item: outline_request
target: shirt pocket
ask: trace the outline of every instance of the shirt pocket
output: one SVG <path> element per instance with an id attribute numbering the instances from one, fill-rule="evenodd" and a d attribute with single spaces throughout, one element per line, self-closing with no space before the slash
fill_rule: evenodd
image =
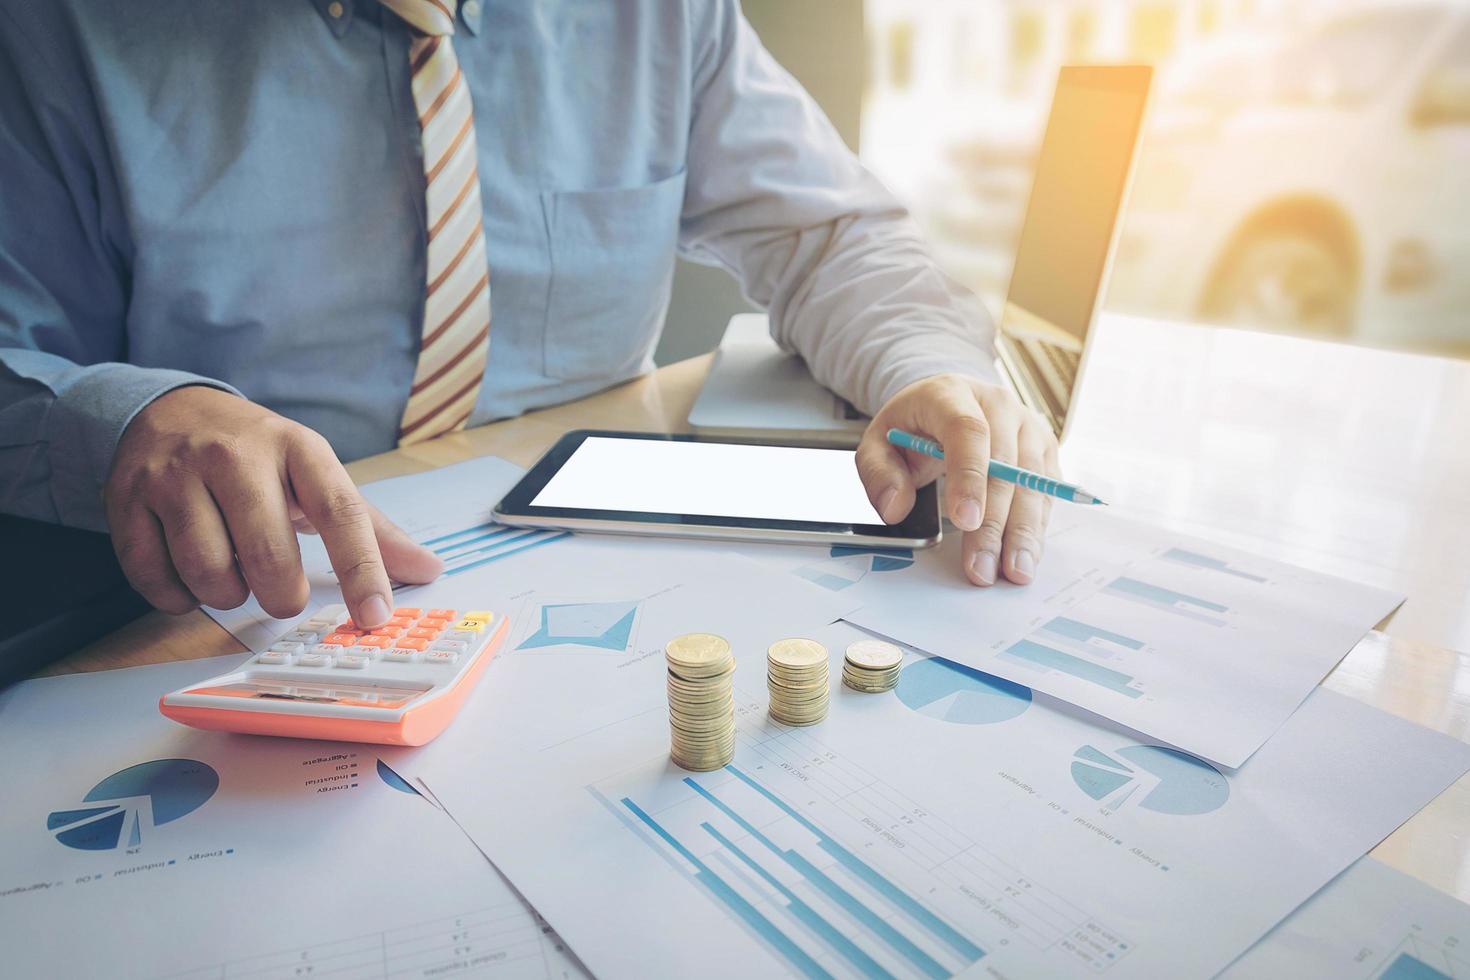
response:
<path id="1" fill-rule="evenodd" d="M 682 171 L 654 183 L 630 188 L 542 192 L 542 205 L 550 241 L 551 272 L 543 338 L 545 376 L 562 380 L 621 379 L 641 370 L 653 350 L 667 306 L 676 252 L 686 173 Z"/>

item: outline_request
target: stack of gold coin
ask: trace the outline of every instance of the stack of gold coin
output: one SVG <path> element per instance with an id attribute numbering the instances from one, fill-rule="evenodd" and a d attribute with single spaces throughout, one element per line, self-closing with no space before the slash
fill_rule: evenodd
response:
<path id="1" fill-rule="evenodd" d="M 811 725 L 826 717 L 829 703 L 828 652 L 823 645 L 810 639 L 792 638 L 778 641 L 768 649 L 768 685 L 770 693 L 769 712 L 773 719 L 794 726 Z"/>
<path id="2" fill-rule="evenodd" d="M 673 638 L 665 646 L 668 669 L 667 683 L 672 735 L 672 759 L 678 766 L 693 771 L 710 771 L 728 764 L 733 758 L 735 739 L 732 684 L 735 664 L 728 641 L 714 634 L 692 633 Z"/>
<path id="3" fill-rule="evenodd" d="M 851 689 L 864 693 L 882 693 L 893 689 L 899 681 L 902 659 L 902 650 L 893 644 L 878 639 L 862 639 L 854 642 L 846 648 L 842 682 Z"/>

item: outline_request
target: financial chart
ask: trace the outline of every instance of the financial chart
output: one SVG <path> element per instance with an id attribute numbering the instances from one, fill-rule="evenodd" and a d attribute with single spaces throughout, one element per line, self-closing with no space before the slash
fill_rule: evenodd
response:
<path id="1" fill-rule="evenodd" d="M 695 882 L 738 925 L 756 937 L 796 975 L 807 977 L 949 977 L 1011 943 L 1054 952 L 1090 972 L 1102 973 L 1130 952 L 1131 942 L 1097 915 L 1029 878 L 1007 860 L 799 728 L 773 735 L 754 726 L 761 709 L 752 701 L 741 706 L 742 726 L 737 762 L 711 774 L 686 775 L 672 786 L 652 778 L 661 762 L 587 787 L 635 836 Z M 950 707 L 994 704 L 965 686 L 966 675 L 959 672 Z M 874 831 L 890 846 L 875 846 Z"/>

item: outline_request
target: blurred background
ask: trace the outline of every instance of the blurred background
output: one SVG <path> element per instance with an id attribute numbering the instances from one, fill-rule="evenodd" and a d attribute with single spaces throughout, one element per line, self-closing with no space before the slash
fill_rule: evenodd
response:
<path id="1" fill-rule="evenodd" d="M 746 12 L 769 49 L 817 98 L 849 144 L 909 207 L 930 237 L 940 263 L 999 310 L 1058 67 L 1071 62 L 1143 62 L 1158 68 L 1154 99 L 1105 307 L 1110 310 L 1257 328 L 1373 346 L 1470 357 L 1470 3 L 1394 0 L 1360 3 L 1320 0 L 746 0 Z M 679 272 L 660 364 L 709 350 L 716 344 L 729 315 L 747 308 L 724 272 L 685 265 Z"/>

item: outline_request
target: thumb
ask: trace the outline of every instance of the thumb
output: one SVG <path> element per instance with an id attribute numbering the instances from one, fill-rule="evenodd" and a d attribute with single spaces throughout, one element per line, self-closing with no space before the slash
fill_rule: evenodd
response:
<path id="1" fill-rule="evenodd" d="M 401 529 L 375 507 L 368 505 L 377 541 L 386 572 L 393 582 L 416 585 L 431 582 L 443 572 L 444 565 L 441 559 L 430 550 L 416 543 Z"/>

